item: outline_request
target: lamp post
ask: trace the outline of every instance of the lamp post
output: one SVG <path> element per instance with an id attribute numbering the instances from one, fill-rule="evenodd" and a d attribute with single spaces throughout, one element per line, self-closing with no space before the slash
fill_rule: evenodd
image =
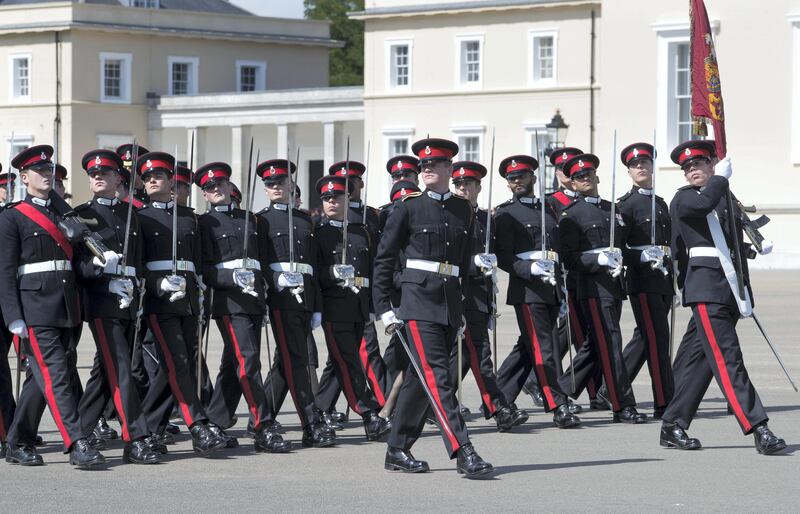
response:
<path id="1" fill-rule="evenodd" d="M 564 147 L 569 126 L 564 120 L 560 113 L 560 109 L 556 109 L 555 113 L 550 122 L 545 125 L 548 133 L 548 156 L 554 150 L 558 148 Z M 550 164 L 549 159 L 544 163 L 546 167 L 546 172 L 550 175 L 551 191 L 557 190 L 559 185 L 554 172 L 554 167 Z"/>

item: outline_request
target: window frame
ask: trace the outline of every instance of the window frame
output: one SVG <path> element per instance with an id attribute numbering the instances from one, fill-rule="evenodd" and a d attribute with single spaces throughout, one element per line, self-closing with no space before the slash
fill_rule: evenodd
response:
<path id="1" fill-rule="evenodd" d="M 385 88 L 387 91 L 398 92 L 410 91 L 413 78 L 413 39 L 407 38 L 394 38 L 385 40 L 385 63 L 386 67 L 385 76 Z M 408 65 L 407 84 L 403 85 L 397 85 L 393 80 L 393 47 L 406 46 L 408 50 Z"/>
<path id="2" fill-rule="evenodd" d="M 528 83 L 530 87 L 552 87 L 558 85 L 558 42 L 559 30 L 555 28 L 551 29 L 530 29 L 528 32 Z M 552 37 L 553 41 L 552 72 L 552 78 L 536 79 L 536 40 L 541 38 Z"/>
<path id="3" fill-rule="evenodd" d="M 256 67 L 256 79 L 255 90 L 246 92 L 257 92 L 266 90 L 267 65 L 267 61 L 245 60 L 237 60 L 235 65 L 236 73 L 236 93 L 246 93 L 240 89 L 242 85 L 241 78 L 241 71 L 243 67 Z"/>
<path id="4" fill-rule="evenodd" d="M 451 131 L 454 137 L 454 141 L 459 145 L 459 152 L 455 160 L 470 160 L 481 163 L 484 156 L 485 150 L 484 146 L 485 140 L 486 126 L 482 124 L 467 124 L 461 125 L 451 126 Z M 461 140 L 467 137 L 477 137 L 479 146 L 477 159 L 468 159 L 464 153 L 464 149 Z"/>
<path id="5" fill-rule="evenodd" d="M 131 75 L 133 55 L 129 53 L 107 52 L 99 52 L 100 99 L 101 103 L 126 104 L 131 104 L 131 99 L 132 79 Z M 112 97 L 106 96 L 105 83 L 105 66 L 106 62 L 112 60 L 118 60 L 122 62 L 120 73 L 120 97 Z"/>
<path id="6" fill-rule="evenodd" d="M 455 64 L 454 68 L 455 72 L 454 84 L 457 89 L 482 89 L 484 81 L 485 71 L 484 46 L 484 34 L 465 34 L 455 36 Z M 479 46 L 478 51 L 478 80 L 474 82 L 470 82 L 466 81 L 465 44 L 471 42 L 477 42 Z"/>
<path id="7" fill-rule="evenodd" d="M 9 103 L 16 104 L 31 103 L 32 99 L 33 80 L 32 79 L 32 53 L 28 52 L 17 52 L 8 54 L 9 72 L 9 89 L 8 93 Z M 27 78 L 28 82 L 27 93 L 26 95 L 15 95 L 15 62 L 23 59 L 27 59 L 28 74 Z"/>
<path id="8" fill-rule="evenodd" d="M 199 89 L 198 85 L 199 69 L 199 57 L 179 56 L 168 56 L 168 85 L 168 95 L 173 96 L 190 96 L 197 95 Z M 190 65 L 190 71 L 188 75 L 187 86 L 187 93 L 184 95 L 175 95 L 174 88 L 173 65 L 182 63 Z"/>
<path id="9" fill-rule="evenodd" d="M 127 0 L 127 1 L 126 5 L 133 8 L 152 9 L 159 9 L 160 7 L 160 0 L 143 0 L 146 1 L 152 1 L 154 4 L 154 6 L 139 6 L 135 5 L 136 0 Z"/>

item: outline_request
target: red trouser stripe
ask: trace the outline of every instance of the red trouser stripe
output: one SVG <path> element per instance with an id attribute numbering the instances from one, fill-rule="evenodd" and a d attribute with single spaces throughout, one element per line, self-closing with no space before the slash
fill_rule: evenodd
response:
<path id="1" fill-rule="evenodd" d="M 646 336 L 648 341 L 650 358 L 649 359 L 652 371 L 652 379 L 655 385 L 656 403 L 656 407 L 662 407 L 666 405 L 661 377 L 659 357 L 655 331 L 650 312 L 648 299 L 646 293 L 639 293 L 639 299 L 641 307 L 642 315 L 644 319 Z"/>
<path id="2" fill-rule="evenodd" d="M 700 302 L 697 306 L 705 333 L 710 345 L 720 377 L 725 395 L 733 410 L 743 427 L 745 432 L 749 432 L 752 427 L 745 415 L 743 410 L 735 393 L 725 362 L 724 357 L 718 344 L 707 310 L 706 304 Z"/>
<path id="3" fill-rule="evenodd" d="M 369 360 L 369 354 L 367 349 L 366 338 L 362 337 L 359 350 L 362 366 L 370 383 L 370 386 L 381 408 L 385 405 L 385 397 L 381 388 L 380 383 L 374 370 Z"/>
<path id="4" fill-rule="evenodd" d="M 325 331 L 326 337 L 329 343 L 329 348 L 341 374 L 343 383 L 341 385 L 349 405 L 356 414 L 363 414 L 357 406 L 358 401 L 354 392 L 347 365 L 341 354 L 336 340 L 331 322 L 325 322 Z"/>
<path id="5" fill-rule="evenodd" d="M 283 370 L 285 375 L 286 381 L 302 426 L 306 426 L 307 422 L 305 412 L 301 407 L 296 393 L 292 369 L 292 363 L 289 352 L 281 315 L 279 310 L 274 310 L 272 318 L 275 320 L 275 325 L 278 341 L 278 346 L 281 353 Z M 278 405 L 272 406 L 277 412 Z"/>
<path id="6" fill-rule="evenodd" d="M 55 398 L 51 376 L 40 349 L 39 344 L 32 327 L 28 328 L 29 341 L 36 360 L 38 364 L 43 377 L 45 388 L 45 397 L 57 426 L 62 436 L 66 448 L 70 448 L 73 442 L 70 437 L 64 425 L 61 413 Z"/>
<path id="7" fill-rule="evenodd" d="M 233 326 L 229 315 L 223 315 L 223 322 L 228 332 L 232 342 L 238 366 L 238 374 L 243 393 L 247 402 L 251 416 L 253 420 L 254 428 L 257 432 L 261 429 L 261 425 L 259 413 L 247 374 L 245 363 L 245 359 L 243 355 Z"/>
<path id="8" fill-rule="evenodd" d="M 539 384 L 550 408 L 557 408 L 553 395 L 551 387 L 548 382 L 544 368 L 543 357 L 541 351 L 541 346 L 537 335 L 533 318 L 530 309 L 527 305 L 523 305 L 517 308 L 522 309 L 528 335 L 531 345 L 531 352 L 534 359 L 534 368 L 537 374 L 539 380 Z"/>
<path id="9" fill-rule="evenodd" d="M 181 412 L 188 427 L 192 426 L 194 422 L 189 410 L 188 405 L 178 384 L 177 379 L 177 375 L 174 362 L 171 353 L 164 337 L 162 331 L 155 314 L 151 314 L 149 317 L 152 330 L 161 348 L 167 369 L 168 375 L 168 380 L 173 394 L 178 402 Z"/>
<path id="10" fill-rule="evenodd" d="M 607 344 L 604 327 L 598 309 L 596 298 L 589 298 L 590 309 L 594 324 L 594 329 L 598 344 L 599 350 L 601 355 L 603 371 L 606 383 L 608 389 L 613 410 L 615 412 L 621 410 L 617 395 Z"/>
<path id="11" fill-rule="evenodd" d="M 102 321 L 103 320 L 98 318 L 94 320 L 94 325 L 106 369 L 106 377 L 112 394 L 113 402 L 119 416 L 122 430 L 122 437 L 125 442 L 130 442 L 130 437 L 128 424 L 121 396 L 121 392 L 119 387 L 117 371 L 110 350 Z"/>
<path id="12" fill-rule="evenodd" d="M 409 324 L 411 334 L 419 356 L 425 382 L 427 383 L 435 402 L 438 407 L 434 409 L 436 415 L 440 420 L 440 425 L 450 442 L 454 453 L 460 446 L 449 425 L 448 420 L 444 417 L 444 410 L 436 383 L 436 379 L 432 369 L 429 365 L 425 355 L 423 344 L 418 329 L 418 325 L 416 321 L 410 321 Z"/>
<path id="13" fill-rule="evenodd" d="M 477 383 L 481 396 L 482 400 L 488 411 L 493 416 L 497 410 L 487 389 L 481 371 L 476 349 L 468 326 L 467 326 L 464 333 L 466 340 L 466 345 L 469 352 L 471 369 Z M 461 368 L 457 371 L 461 374 Z M 459 340 L 458 344 L 461 344 Z"/>

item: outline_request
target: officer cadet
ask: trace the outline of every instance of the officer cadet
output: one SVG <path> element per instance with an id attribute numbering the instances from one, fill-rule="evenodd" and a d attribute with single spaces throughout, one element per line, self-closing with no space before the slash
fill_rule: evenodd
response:
<path id="1" fill-rule="evenodd" d="M 419 159 L 413 156 L 407 155 L 398 155 L 389 159 L 386 164 L 386 170 L 390 175 L 393 184 L 402 181 L 414 182 L 415 186 L 419 184 Z"/>
<path id="2" fill-rule="evenodd" d="M 455 191 L 455 195 L 467 200 L 475 211 L 476 219 L 469 246 L 473 259 L 467 270 L 465 280 L 469 281 L 468 294 L 464 300 L 466 327 L 460 341 L 462 352 L 461 373 L 462 377 L 471 369 L 481 394 L 483 412 L 486 419 L 494 418 L 499 430 L 505 432 L 526 421 L 529 416 L 524 412 L 510 406 L 506 397 L 500 389 L 494 375 L 488 331 L 490 324 L 495 321 L 491 319 L 494 297 L 496 256 L 491 253 L 485 253 L 488 212 L 478 208 L 478 196 L 481 190 L 481 179 L 486 176 L 487 170 L 483 165 L 469 161 L 461 161 L 453 164 L 452 181 Z M 458 351 L 454 351 L 451 357 L 451 374 L 458 377 Z M 490 242 L 490 250 L 493 250 L 493 236 Z"/>
<path id="3" fill-rule="evenodd" d="M 619 213 L 630 222 L 625 231 L 625 245 L 622 249 L 623 261 L 626 265 L 625 284 L 636 322 L 636 328 L 632 338 L 623 351 L 625 366 L 632 381 L 646 360 L 651 375 L 654 404 L 653 418 L 660 419 L 673 394 L 674 386 L 669 346 L 670 337 L 668 320 L 673 297 L 672 265 L 669 256 L 670 230 L 670 219 L 667 205 L 661 197 L 656 197 L 656 219 L 652 220 L 652 183 L 654 147 L 646 143 L 633 143 L 622 150 L 620 156 L 634 184 L 631 190 L 617 201 Z M 651 228 L 655 223 L 655 246 L 651 240 Z"/>
<path id="4" fill-rule="evenodd" d="M 471 478 L 486 476 L 494 471 L 492 465 L 482 459 L 473 448 L 455 395 L 455 385 L 450 374 L 450 358 L 459 329 L 463 324 L 462 285 L 459 278 L 465 275 L 471 261 L 470 240 L 474 224 L 474 211 L 466 200 L 453 196 L 449 189 L 453 157 L 458 153 L 458 144 L 442 139 L 424 139 L 413 144 L 412 149 L 419 156 L 422 179 L 427 188 L 423 194 L 406 196 L 404 201 L 395 207 L 384 228 L 374 265 L 373 302 L 388 332 L 405 329 L 407 348 L 415 362 L 406 372 L 392 424 L 385 461 L 385 469 L 409 472 L 424 472 L 429 470 L 428 464 L 413 457 L 409 450 L 422 432 L 429 407 L 435 412 L 448 455 L 457 458 L 457 471 Z M 402 302 L 395 312 L 391 301 L 397 257 L 402 250 L 407 260 L 400 279 L 402 286 Z"/>
<path id="5" fill-rule="evenodd" d="M 591 330 L 588 336 L 589 344 L 582 346 L 574 361 L 575 389 L 571 385 L 571 372 L 566 371 L 559 381 L 563 389 L 576 397 L 594 375 L 597 369 L 601 370 L 608 388 L 614 422 L 643 423 L 647 421 L 646 415 L 638 413 L 630 381 L 622 359 L 622 343 L 619 323 L 624 292 L 622 281 L 622 255 L 619 248 L 624 236 L 623 231 L 615 228 L 614 241 L 610 241 L 611 203 L 599 198 L 597 170 L 599 159 L 593 154 L 582 154 L 565 161 L 564 170 L 581 198 L 563 209 L 559 223 L 560 243 L 560 255 L 568 271 L 577 275 L 577 298 L 591 322 Z M 621 214 L 617 213 L 614 223 L 619 227 L 623 226 Z"/>
<path id="6" fill-rule="evenodd" d="M 67 169 L 61 164 L 54 164 L 54 177 L 53 190 L 59 197 L 64 198 L 66 197 L 66 190 L 64 185 L 64 181 L 68 175 Z"/>
<path id="7" fill-rule="evenodd" d="M 4 173 L 0 173 L 0 208 L 13 200 L 13 191 L 15 183 L 15 174 L 8 172 Z M 0 172 L 2 172 L 2 164 L 0 164 Z"/>
<path id="8" fill-rule="evenodd" d="M 365 324 L 370 321 L 372 262 L 376 246 L 366 226 L 359 222 L 348 222 L 346 247 L 343 237 L 346 202 L 345 188 L 352 183 L 339 174 L 320 178 L 315 185 L 323 204 L 324 219 L 314 232 L 318 254 L 317 261 L 317 272 L 323 300 L 322 321 L 326 341 L 336 378 L 344 393 L 350 408 L 362 417 L 367 440 L 377 440 L 389 431 L 389 422 L 377 414 L 381 406 L 369 390 L 359 355 Z M 342 255 L 346 248 L 345 264 L 342 263 Z M 323 404 L 320 408 L 329 407 Z"/>
<path id="9" fill-rule="evenodd" d="M 227 426 L 234 415 L 243 393 L 254 432 L 254 445 L 257 452 L 287 452 L 292 447 L 273 429 L 271 414 L 267 406 L 261 373 L 260 338 L 265 306 L 265 288 L 262 267 L 266 268 L 267 243 L 265 223 L 248 211 L 234 208 L 230 199 L 230 166 L 221 162 L 213 162 L 200 167 L 195 174 L 195 182 L 212 208 L 199 218 L 203 252 L 203 276 L 214 293 L 210 314 L 216 321 L 224 343 L 224 347 L 213 395 L 208 410 L 210 419 L 218 426 Z M 239 446 L 235 438 L 228 436 L 220 428 L 219 433 L 226 439 L 229 447 Z M 245 237 L 249 238 L 245 246 Z"/>
<path id="10" fill-rule="evenodd" d="M 335 432 L 326 426 L 315 404 L 309 376 L 309 357 L 307 339 L 310 332 L 321 325 L 322 298 L 315 275 L 317 251 L 310 216 L 300 209 L 293 208 L 291 214 L 293 242 L 289 240 L 289 204 L 291 200 L 290 189 L 294 185 L 288 174 L 295 174 L 296 165 L 285 159 L 275 159 L 259 163 L 257 173 L 263 180 L 267 197 L 272 204 L 257 215 L 265 224 L 264 232 L 267 236 L 266 262 L 270 271 L 265 274 L 269 289 L 268 298 L 269 316 L 277 346 L 272 368 L 263 384 L 268 406 L 273 417 L 278 413 L 288 391 L 291 395 L 303 429 L 303 446 L 324 447 L 335 444 Z"/>
<path id="11" fill-rule="evenodd" d="M 585 153 L 581 150 L 574 147 L 562 147 L 554 150 L 549 154 L 549 159 L 554 168 L 554 171 L 559 183 L 559 189 L 547 196 L 552 208 L 556 211 L 557 216 L 560 216 L 561 210 L 578 198 L 578 194 L 572 188 L 572 183 L 570 178 L 565 175 L 563 167 L 567 160 L 573 157 Z"/>
<path id="12" fill-rule="evenodd" d="M 110 399 L 113 403 L 122 431 L 122 438 L 125 443 L 123 461 L 141 464 L 154 464 L 160 462 L 160 456 L 145 440 L 150 434 L 136 385 L 131 375 L 131 352 L 128 341 L 131 335 L 138 305 L 135 284 L 141 268 L 141 234 L 137 215 L 132 211 L 129 222 L 127 204 L 118 200 L 116 193 L 121 179 L 118 170 L 124 166 L 116 152 L 99 149 L 89 152 L 82 157 L 82 166 L 89 176 L 89 185 L 94 198 L 74 209 L 82 221 L 93 228 L 115 258 L 106 258 L 105 265 L 89 252 L 79 247 L 75 260 L 82 293 L 84 318 L 88 323 L 97 347 L 93 367 L 78 406 L 85 434 L 91 433 Z"/>
<path id="13" fill-rule="evenodd" d="M 234 204 L 236 208 L 241 208 L 242 194 L 240 190 L 235 183 L 231 182 L 231 200 Z"/>
<path id="14" fill-rule="evenodd" d="M 13 417 L 15 406 L 14 398 L 12 393 L 13 389 L 10 367 L 8 361 L 8 356 L 12 343 L 13 336 L 4 325 L 0 329 L 0 458 L 5 458 L 7 447 L 7 436 Z M 0 213 L 11 200 L 15 175 L 11 173 L 0 173 Z M 2 172 L 2 164 L 0 164 L 0 172 Z M 3 312 L 0 308 L 0 317 Z"/>
<path id="15" fill-rule="evenodd" d="M 133 144 L 128 143 L 117 147 L 115 151 L 123 161 L 123 168 L 120 173 L 123 179 L 119 191 L 118 195 L 121 200 L 127 202 L 130 196 L 131 182 L 131 178 L 142 193 L 133 195 L 134 207 L 138 209 L 145 205 L 147 199 L 141 179 L 135 169 L 135 163 L 132 162 L 134 149 Z M 142 146 L 138 146 L 138 153 L 139 156 L 149 153 L 148 149 Z"/>
<path id="16" fill-rule="evenodd" d="M 150 152 L 139 156 L 135 168 L 144 183 L 150 203 L 137 212 L 143 237 L 143 256 L 145 285 L 144 315 L 155 345 L 143 344 L 144 350 L 154 353 L 148 357 L 160 364 L 143 402 L 149 426 L 158 435 L 161 442 L 172 442 L 165 430 L 173 405 L 173 395 L 179 411 L 191 433 L 194 451 L 204 457 L 225 445 L 227 441 L 216 435 L 209 426 L 208 417 L 196 393 L 196 385 L 191 369 L 195 364 L 188 359 L 187 348 L 198 344 L 197 317 L 200 313 L 202 301 L 201 291 L 204 286 L 199 278 L 198 271 L 202 269 L 201 244 L 197 219 L 191 208 L 177 207 L 177 233 L 173 236 L 173 220 L 175 205 L 173 194 L 174 157 L 164 152 Z M 173 272 L 172 237 L 176 238 L 175 272 Z"/>
<path id="17" fill-rule="evenodd" d="M 32 357 L 28 359 L 33 379 L 25 382 L 24 389 L 36 388 L 43 393 L 64 443 L 65 451 L 70 453 L 70 464 L 82 469 L 105 464 L 105 458 L 90 446 L 86 439 L 80 422 L 74 385 L 77 374 L 74 360 L 68 355 L 75 325 L 80 324 L 80 309 L 72 267 L 73 247 L 56 225 L 63 219 L 55 210 L 51 196 L 53 180 L 52 146 L 38 145 L 23 151 L 12 160 L 12 166 L 20 171 L 22 183 L 27 187 L 24 201 L 9 205 L 0 216 L 0 300 L 6 325 L 12 333 L 20 337 L 25 354 Z M 17 429 L 39 415 L 33 411 L 33 403 L 19 406 L 8 434 L 7 462 L 24 465 L 43 465 L 43 460 L 33 447 L 34 441 L 29 433 L 19 433 Z"/>
<path id="18" fill-rule="evenodd" d="M 178 205 L 182 207 L 188 207 L 191 194 L 191 189 L 193 178 L 192 170 L 179 162 L 176 167 L 175 176 Z"/>
<path id="19" fill-rule="evenodd" d="M 735 222 L 736 234 L 730 233 L 726 198 L 732 173 L 731 161 L 727 157 L 713 165 L 716 154 L 713 141 L 695 141 L 682 142 L 671 153 L 671 160 L 682 168 L 688 184 L 677 191 L 670 205 L 672 224 L 672 252 L 679 268 L 678 285 L 682 292 L 682 304 L 692 308 L 692 316 L 675 358 L 675 394 L 662 416 L 660 446 L 696 450 L 702 446 L 698 439 L 688 437 L 686 433 L 713 376 L 725 396 L 744 434 L 754 434 L 756 451 L 761 454 L 774 454 L 786 449 L 786 442 L 772 433 L 767 424 L 768 418 L 759 396 L 749 378 L 736 331 L 737 320 L 752 314 L 752 292 L 746 260 L 741 263 L 744 297 L 740 296 L 734 265 L 731 258 L 733 241 L 741 245 L 743 256 L 749 248 L 742 240 L 742 227 L 737 215 Z"/>
<path id="20" fill-rule="evenodd" d="M 553 424 L 559 428 L 570 428 L 580 425 L 580 419 L 570 411 L 568 399 L 558 383 L 559 348 L 554 336 L 560 307 L 560 269 L 556 268 L 559 256 L 555 251 L 559 244 L 557 222 L 554 213 L 545 200 L 534 196 L 533 189 L 536 179 L 534 172 L 540 164 L 534 157 L 523 155 L 506 157 L 499 165 L 499 174 L 508 181 L 513 198 L 497 207 L 495 248 L 499 265 L 510 277 L 506 303 L 514 306 L 519 327 L 522 335 L 498 371 L 497 383 L 509 401 L 514 401 L 519 394 L 524 383 L 532 371 L 536 372 L 537 382 L 543 393 L 543 405 L 546 412 L 553 412 Z M 545 209 L 545 226 L 542 228 L 542 209 Z M 542 253 L 542 239 L 544 238 L 546 251 Z"/>

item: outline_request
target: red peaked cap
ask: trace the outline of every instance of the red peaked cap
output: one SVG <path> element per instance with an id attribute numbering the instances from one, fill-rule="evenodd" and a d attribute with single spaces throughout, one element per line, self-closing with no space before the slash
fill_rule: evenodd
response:
<path id="1" fill-rule="evenodd" d="M 122 159 L 125 166 L 130 166 L 130 163 L 133 157 L 133 144 L 127 143 L 116 148 L 115 153 Z M 143 146 L 139 145 L 138 150 L 138 156 L 142 156 L 149 152 L 149 150 Z"/>
<path id="2" fill-rule="evenodd" d="M 499 167 L 499 172 L 502 177 L 506 178 L 510 175 L 526 172 L 533 173 L 539 166 L 537 159 L 528 155 L 516 155 L 505 158 L 501 161 Z"/>
<path id="3" fill-rule="evenodd" d="M 357 161 L 351 160 L 349 162 L 345 161 L 342 161 L 335 163 L 330 166 L 328 171 L 329 175 L 334 175 L 345 176 L 345 169 L 349 164 L 349 177 L 361 177 L 365 173 L 366 169 L 365 165 Z"/>
<path id="4" fill-rule="evenodd" d="M 566 176 L 570 178 L 586 173 L 592 170 L 596 171 L 599 166 L 599 159 L 596 155 L 590 154 L 579 154 L 566 161 L 564 165 L 563 171 Z"/>
<path id="5" fill-rule="evenodd" d="M 390 201 L 393 202 L 406 196 L 411 193 L 416 192 L 420 192 L 419 187 L 413 182 L 405 180 L 401 180 L 393 184 L 390 195 Z"/>
<path id="6" fill-rule="evenodd" d="M 258 164 L 256 170 L 259 176 L 265 181 L 287 177 L 290 169 L 293 175 L 296 171 L 296 165 L 290 161 L 283 159 L 271 159 Z"/>
<path id="7" fill-rule="evenodd" d="M 172 175 L 174 172 L 175 160 L 173 156 L 165 152 L 154 151 L 140 155 L 136 164 L 136 172 L 142 177 L 146 174 L 155 171 L 162 171 Z"/>
<path id="8" fill-rule="evenodd" d="M 397 155 L 388 160 L 386 166 L 386 170 L 393 176 L 401 175 L 408 171 L 419 172 L 419 160 L 415 157 L 408 155 Z"/>
<path id="9" fill-rule="evenodd" d="M 81 164 L 83 169 L 89 174 L 95 172 L 114 171 L 118 172 L 124 166 L 121 158 L 116 152 L 105 149 L 96 149 L 88 152 L 82 157 Z"/>
<path id="10" fill-rule="evenodd" d="M 564 163 L 572 157 L 578 155 L 585 153 L 578 148 L 574 147 L 564 147 L 562 148 L 558 148 L 552 151 L 549 156 L 549 159 L 552 165 L 556 167 L 562 167 Z"/>
<path id="11" fill-rule="evenodd" d="M 13 158 L 11 162 L 12 166 L 18 170 L 23 171 L 32 167 L 43 164 L 52 164 L 51 160 L 54 150 L 52 146 L 48 145 L 37 145 L 28 148 L 22 151 Z"/>
<path id="12" fill-rule="evenodd" d="M 480 181 L 487 173 L 487 169 L 482 165 L 478 163 L 470 161 L 460 161 L 453 164 L 453 170 L 451 174 L 451 178 L 453 181 L 466 178 L 471 178 Z"/>
<path id="13" fill-rule="evenodd" d="M 712 159 L 716 154 L 716 149 L 714 140 L 691 140 L 680 144 L 673 149 L 670 156 L 672 161 L 682 167 L 688 161 L 697 158 L 703 158 Z"/>
<path id="14" fill-rule="evenodd" d="M 221 162 L 212 162 L 198 168 L 194 175 L 194 183 L 202 189 L 205 189 L 223 180 L 228 180 L 232 173 L 231 167 L 227 163 Z"/>
<path id="15" fill-rule="evenodd" d="M 353 188 L 352 182 L 346 180 L 346 177 L 341 175 L 327 175 L 318 179 L 315 185 L 315 189 L 320 197 L 333 196 L 339 195 L 345 193 L 345 184 L 347 181 L 347 187 L 350 192 L 352 192 Z"/>
<path id="16" fill-rule="evenodd" d="M 653 159 L 655 155 L 655 151 L 652 144 L 641 142 L 637 142 L 629 145 L 622 149 L 620 154 L 620 158 L 623 164 L 628 167 L 635 161 L 641 159 Z"/>
<path id="17" fill-rule="evenodd" d="M 459 147 L 455 142 L 438 138 L 428 138 L 415 142 L 412 146 L 412 151 L 419 159 L 421 165 L 428 161 L 445 160 L 451 160 L 459 152 Z"/>
<path id="18" fill-rule="evenodd" d="M 230 195 L 232 200 L 236 201 L 237 203 L 241 203 L 242 199 L 242 194 L 240 190 L 235 183 L 231 182 L 232 189 Z"/>
<path id="19" fill-rule="evenodd" d="M 10 182 L 15 182 L 15 175 L 11 173 L 0 173 L 0 186 L 5 186 Z M 2 169 L 0 166 L 0 170 Z"/>
<path id="20" fill-rule="evenodd" d="M 68 175 L 67 169 L 62 165 L 60 164 L 56 164 L 55 167 L 55 180 L 58 181 L 64 181 Z"/>
<path id="21" fill-rule="evenodd" d="M 191 185 L 193 181 L 193 175 L 191 170 L 186 166 L 179 164 L 176 169 L 175 178 L 178 183 L 183 183 L 189 185 Z"/>

